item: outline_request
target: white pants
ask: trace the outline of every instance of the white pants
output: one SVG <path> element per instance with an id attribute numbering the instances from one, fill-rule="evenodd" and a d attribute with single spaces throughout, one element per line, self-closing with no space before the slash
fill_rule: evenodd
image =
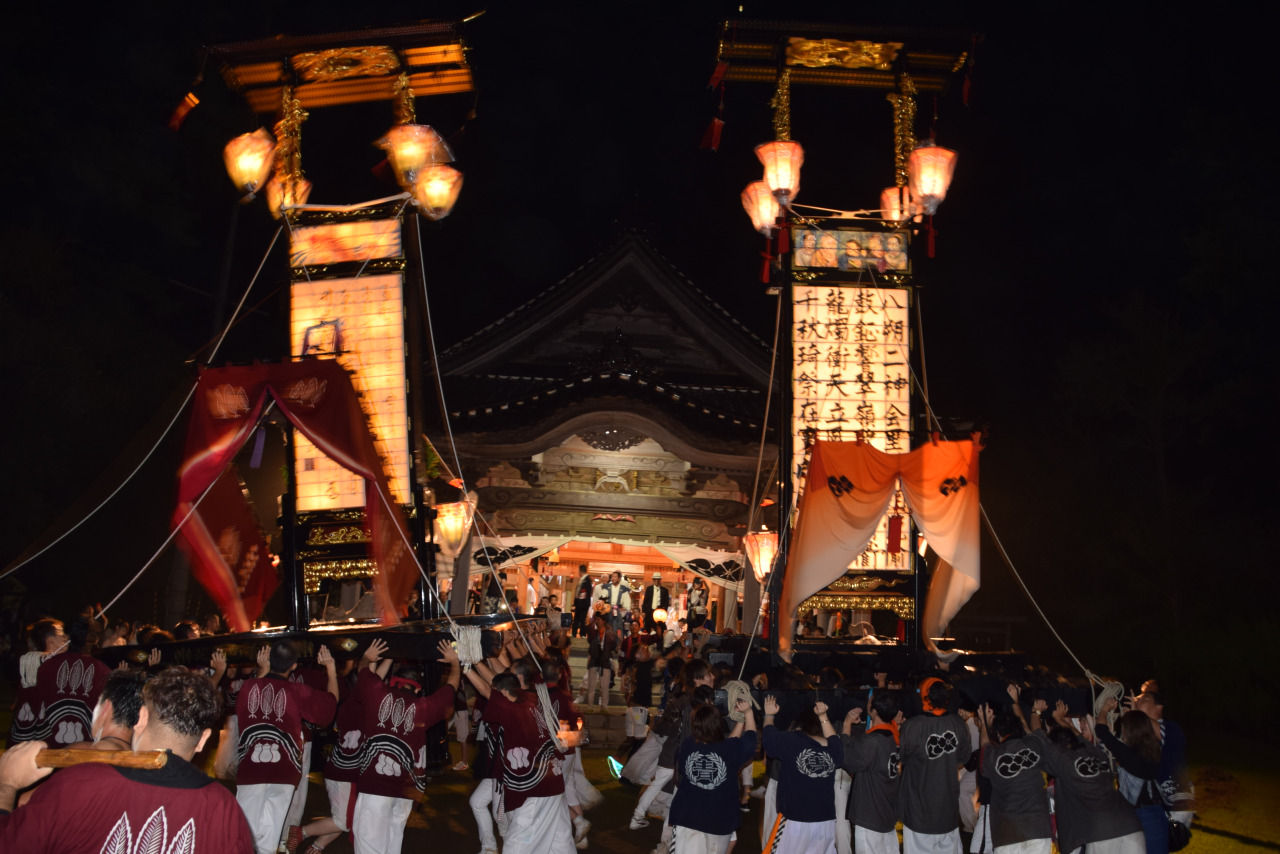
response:
<path id="1" fill-rule="evenodd" d="M 1085 846 L 1091 854 L 1145 854 L 1146 848 L 1144 832 L 1139 831 L 1125 836 L 1089 843 Z M 1070 854 L 1080 854 L 1084 847 L 1073 850 Z"/>
<path id="2" fill-rule="evenodd" d="M 402 846 L 404 830 L 414 802 L 409 799 L 358 793 L 352 825 L 355 854 L 399 854 Z"/>
<path id="3" fill-rule="evenodd" d="M 973 834 L 971 839 L 970 848 L 971 854 L 991 854 L 995 848 L 991 837 L 989 807 L 988 805 L 979 805 Z"/>
<path id="4" fill-rule="evenodd" d="M 960 775 L 959 784 L 959 801 L 958 805 L 961 830 L 968 833 L 972 833 L 976 824 L 977 816 L 977 791 L 976 772 L 965 771 Z"/>
<path id="5" fill-rule="evenodd" d="M 885 832 L 876 832 L 864 827 L 855 826 L 854 833 L 856 854 L 900 854 L 900 846 L 896 829 Z"/>
<path id="6" fill-rule="evenodd" d="M 834 791 L 836 816 L 835 821 L 835 837 L 837 854 L 852 854 L 853 847 L 852 827 L 847 815 L 847 811 L 852 778 L 842 767 L 835 772 L 835 782 Z"/>
<path id="7" fill-rule="evenodd" d="M 648 731 L 648 725 L 649 709 L 641 706 L 629 706 L 627 710 L 626 735 L 630 738 L 644 738 Z"/>
<path id="8" fill-rule="evenodd" d="M 764 850 L 773 854 L 835 854 L 835 820 L 816 822 L 790 821 L 780 814 L 775 820 L 774 825 L 764 846 Z"/>
<path id="9" fill-rule="evenodd" d="M 529 798 L 516 810 L 507 814 L 507 829 L 504 839 L 503 854 L 576 854 L 572 828 L 566 803 L 563 794 L 547 797 Z"/>
<path id="10" fill-rule="evenodd" d="M 714 835 L 684 827 L 672 827 L 672 848 L 673 854 L 725 854 L 734 835 Z"/>
<path id="11" fill-rule="evenodd" d="M 284 842 L 289 826 L 301 825 L 304 812 L 309 784 L 308 772 L 311 766 L 311 754 L 312 742 L 308 741 L 303 745 L 302 760 L 302 767 L 303 771 L 288 810 L 281 839 L 280 841 Z"/>
<path id="12" fill-rule="evenodd" d="M 761 839 L 767 841 L 771 833 L 777 818 L 776 794 L 777 780 L 769 778 L 766 785 L 763 801 L 762 814 Z"/>
<path id="13" fill-rule="evenodd" d="M 1010 845 L 999 846 L 994 849 L 997 854 L 1051 854 L 1052 848 L 1052 840 L 1048 838 L 1028 840 Z"/>
<path id="14" fill-rule="evenodd" d="M 335 825 L 343 832 L 348 832 L 351 828 L 348 817 L 351 809 L 352 783 L 348 782 L 326 780 L 325 785 L 330 804 L 331 818 Z"/>
<path id="15" fill-rule="evenodd" d="M 656 735 L 651 730 L 644 742 L 632 755 L 619 774 L 636 785 L 645 785 L 652 779 L 666 737 Z"/>
<path id="16" fill-rule="evenodd" d="M 295 791 L 295 786 L 284 784 L 254 784 L 237 786 L 236 799 L 244 813 L 254 839 L 256 854 L 276 854 L 289 807 Z"/>
<path id="17" fill-rule="evenodd" d="M 600 698 L 599 705 L 607 705 L 609 698 L 609 685 L 612 674 L 611 668 L 605 667 L 590 667 L 588 671 L 588 679 L 585 700 L 587 705 L 593 705 L 593 698 L 597 693 L 597 687 Z"/>
<path id="18" fill-rule="evenodd" d="M 644 818 L 654 801 L 674 775 L 674 769 L 658 767 L 655 773 L 653 780 L 644 790 L 641 794 L 634 812 L 633 817 Z"/>
<path id="19" fill-rule="evenodd" d="M 470 797 L 469 804 L 478 826 L 479 835 L 483 854 L 495 853 L 499 850 L 494 829 L 494 822 L 490 811 L 494 796 L 495 783 L 494 779 L 485 779 L 480 781 Z"/>
<path id="20" fill-rule="evenodd" d="M 927 834 L 917 832 L 903 826 L 903 854 L 961 854 L 962 848 L 958 828 L 944 834 Z"/>
<path id="21" fill-rule="evenodd" d="M 452 721 L 458 743 L 465 744 L 467 740 L 470 730 L 470 714 L 467 710 L 456 711 Z"/>

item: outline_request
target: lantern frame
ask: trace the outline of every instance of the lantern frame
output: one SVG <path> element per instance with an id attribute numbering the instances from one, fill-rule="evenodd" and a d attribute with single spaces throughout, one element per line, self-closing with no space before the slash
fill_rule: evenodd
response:
<path id="1" fill-rule="evenodd" d="M 245 201 L 251 201 L 267 181 L 273 167 L 276 139 L 263 126 L 255 131 L 237 136 L 230 140 L 223 148 L 224 165 L 230 179 L 245 195 Z"/>
<path id="2" fill-rule="evenodd" d="M 443 163 L 429 165 L 419 173 L 417 181 L 413 188 L 414 199 L 421 212 L 430 219 L 439 220 L 448 216 L 456 203 L 463 181 L 463 173 Z"/>
<path id="3" fill-rule="evenodd" d="M 797 142 L 789 140 L 776 140 L 756 146 L 755 152 L 764 168 L 764 181 L 783 207 L 787 207 L 798 194 L 800 187 L 800 173 L 804 158 L 804 148 Z"/>
<path id="4" fill-rule="evenodd" d="M 777 557 L 778 547 L 778 533 L 764 529 L 757 532 L 749 532 L 743 536 L 743 546 L 748 558 L 751 563 L 753 572 L 758 583 L 763 583 L 770 572 Z"/>
<path id="5" fill-rule="evenodd" d="M 754 229 L 767 237 L 772 236 L 781 208 L 765 180 L 751 182 L 741 193 L 740 198 L 744 209 L 750 218 Z"/>
<path id="6" fill-rule="evenodd" d="M 945 197 L 952 179 L 958 154 L 955 151 L 938 146 L 930 140 L 917 146 L 912 152 L 908 160 L 909 186 L 912 198 L 923 213 L 933 215 Z"/>

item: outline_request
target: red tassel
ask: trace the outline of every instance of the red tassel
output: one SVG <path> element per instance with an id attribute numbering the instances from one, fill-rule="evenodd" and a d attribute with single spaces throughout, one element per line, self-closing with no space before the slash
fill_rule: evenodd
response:
<path id="1" fill-rule="evenodd" d="M 761 282 L 767 284 L 771 282 L 771 277 L 772 255 L 767 251 L 761 253 L 762 261 L 762 265 Z"/>
<path id="2" fill-rule="evenodd" d="M 723 120 L 717 117 L 713 117 L 710 123 L 707 127 L 701 139 L 699 147 L 705 150 L 718 151 L 722 130 L 725 124 Z"/>
<path id="3" fill-rule="evenodd" d="M 890 516 L 888 522 L 888 534 L 887 553 L 892 554 L 896 554 L 901 552 L 901 539 L 903 524 L 903 516 Z"/>
<path id="4" fill-rule="evenodd" d="M 898 643 L 905 643 L 906 638 L 905 623 L 902 619 L 897 620 L 897 628 L 896 635 Z"/>
<path id="5" fill-rule="evenodd" d="M 784 255 L 790 251 L 789 239 L 790 235 L 789 229 L 784 226 L 780 226 L 776 229 L 777 233 L 778 255 Z"/>
<path id="6" fill-rule="evenodd" d="M 933 219 L 931 215 L 928 220 L 927 229 L 927 257 L 931 259 L 935 257 L 935 241 L 936 231 L 933 225 Z"/>
<path id="7" fill-rule="evenodd" d="M 934 446 L 937 446 L 939 443 L 940 435 L 940 431 L 934 431 L 930 434 L 931 436 L 931 441 Z"/>
<path id="8" fill-rule="evenodd" d="M 727 71 L 729 66 L 728 61 L 723 61 L 718 62 L 707 85 L 707 89 L 714 89 L 719 85 Z"/>

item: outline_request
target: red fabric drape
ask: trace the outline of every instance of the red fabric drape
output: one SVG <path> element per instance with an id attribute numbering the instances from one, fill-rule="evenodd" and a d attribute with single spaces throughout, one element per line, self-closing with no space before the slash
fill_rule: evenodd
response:
<path id="1" fill-rule="evenodd" d="M 269 560 L 268 549 L 253 513 L 240 488 L 238 475 L 233 467 L 220 477 L 185 523 L 180 541 L 191 560 L 193 574 L 223 612 L 229 626 L 236 631 L 248 631 L 279 584 L 279 576 Z"/>
<path id="2" fill-rule="evenodd" d="M 307 360 L 301 362 L 205 369 L 202 373 L 194 399 L 173 524 L 178 525 L 212 482 L 219 477 L 254 429 L 269 395 L 289 421 L 325 455 L 366 480 L 366 522 L 370 533 L 372 557 L 378 569 L 373 582 L 383 623 L 397 623 L 406 613 L 408 596 L 418 574 L 402 514 L 391 499 L 387 480 L 348 373 L 334 360 Z M 196 574 L 212 595 L 231 597 L 225 569 L 201 563 Z M 209 548 L 198 531 L 187 524 L 182 533 L 198 556 Z M 227 620 L 245 610 L 233 602 Z"/>

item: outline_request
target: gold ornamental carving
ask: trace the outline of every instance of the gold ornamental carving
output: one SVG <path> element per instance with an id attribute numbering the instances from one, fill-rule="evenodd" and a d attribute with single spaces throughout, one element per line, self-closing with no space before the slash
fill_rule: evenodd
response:
<path id="1" fill-rule="evenodd" d="M 858 575 L 844 575 L 828 586 L 830 590 L 864 592 L 871 591 L 881 587 L 890 587 L 905 583 L 905 579 L 897 579 L 889 580 L 874 576 Z"/>
<path id="2" fill-rule="evenodd" d="M 890 610 L 905 621 L 915 619 L 914 608 L 914 601 L 911 596 L 848 592 L 832 592 L 815 594 L 802 602 L 797 610 L 804 612 L 810 609 L 833 610 L 853 609 Z"/>
<path id="3" fill-rule="evenodd" d="M 305 545 L 310 546 L 337 545 L 356 543 L 370 543 L 370 537 L 362 526 L 341 526 L 339 527 L 316 527 L 311 530 Z"/>
<path id="4" fill-rule="evenodd" d="M 291 60 L 294 69 L 302 80 L 309 82 L 324 82 L 341 80 L 362 76 L 382 76 L 397 71 L 401 66 L 399 58 L 388 46 L 366 46 L 350 48 L 340 48 L 296 54 Z"/>
<path id="5" fill-rule="evenodd" d="M 817 68 L 822 67 L 869 68 L 881 71 L 890 71 L 899 51 L 903 47 L 903 43 L 877 43 L 861 40 L 849 42 L 831 39 L 814 40 L 797 37 L 791 37 L 786 52 L 786 64 Z"/>
<path id="6" fill-rule="evenodd" d="M 343 580 L 347 579 L 372 577 L 377 574 L 376 564 L 371 559 L 347 559 L 311 562 L 303 562 L 304 588 L 308 594 L 319 592 L 321 582 L 327 578 Z"/>

